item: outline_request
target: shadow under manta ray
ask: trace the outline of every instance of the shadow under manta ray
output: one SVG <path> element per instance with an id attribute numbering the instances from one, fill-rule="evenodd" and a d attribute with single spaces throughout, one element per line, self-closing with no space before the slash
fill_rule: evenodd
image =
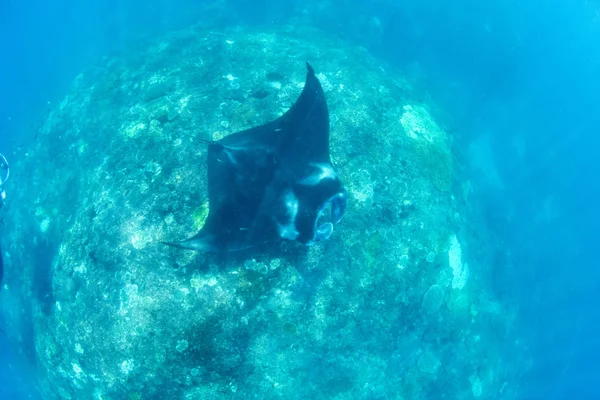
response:
<path id="1" fill-rule="evenodd" d="M 283 239 L 295 240 L 307 245 L 330 238 L 334 225 L 340 221 L 346 209 L 346 193 L 330 160 L 329 147 L 329 116 L 325 95 L 312 67 L 307 63 L 308 70 L 304 87 L 301 94 L 295 103 L 284 115 L 269 123 L 232 134 L 218 141 L 208 142 L 208 183 L 209 213 L 204 225 L 198 234 L 185 241 L 165 244 L 176 247 L 207 252 L 222 252 L 239 250 Z M 329 217 L 324 214 L 329 207 L 331 212 Z"/>

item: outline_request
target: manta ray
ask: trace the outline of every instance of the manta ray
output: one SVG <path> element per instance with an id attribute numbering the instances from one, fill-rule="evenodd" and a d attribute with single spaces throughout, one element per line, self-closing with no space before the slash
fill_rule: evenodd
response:
<path id="1" fill-rule="evenodd" d="M 282 240 L 297 241 L 308 245 L 328 239 L 331 235 L 334 227 L 343 217 L 346 207 L 346 192 L 330 159 L 329 144 L 329 113 L 323 89 L 311 65 L 307 63 L 307 73 L 304 88 L 293 106 L 279 118 L 265 124 L 231 134 L 217 141 L 205 141 L 208 146 L 207 164 L 209 213 L 203 227 L 195 236 L 180 242 L 162 242 L 175 247 L 206 252 L 224 252 L 240 250 Z"/>

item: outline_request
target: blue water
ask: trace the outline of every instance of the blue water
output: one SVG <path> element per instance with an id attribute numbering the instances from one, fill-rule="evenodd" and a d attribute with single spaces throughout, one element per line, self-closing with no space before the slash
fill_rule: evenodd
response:
<path id="1" fill-rule="evenodd" d="M 417 71 L 433 98 L 452 116 L 462 152 L 470 167 L 476 198 L 484 209 L 485 226 L 495 234 L 501 250 L 495 254 L 494 289 L 503 300 L 517 303 L 523 321 L 522 334 L 535 344 L 528 355 L 535 361 L 532 370 L 522 377 L 523 399 L 600 399 L 600 386 L 596 382 L 600 372 L 600 309 L 596 295 L 600 293 L 599 232 L 600 165 L 598 161 L 600 113 L 600 2 L 591 0 L 509 1 L 482 1 L 380 2 L 369 7 L 356 0 L 339 2 L 341 17 L 337 26 L 322 23 L 322 28 L 365 46 L 378 57 L 398 67 Z M 79 72 L 107 53 L 125 51 L 143 38 L 160 34 L 204 19 L 200 1 L 125 1 L 85 2 L 69 0 L 16 2 L 6 0 L 0 6 L 0 151 L 10 156 L 15 146 L 30 143 L 49 109 L 68 92 L 70 83 Z M 305 6 L 292 1 L 255 1 L 231 0 L 219 21 L 205 21 L 224 25 L 293 23 Z M 34 382 L 29 379 L 34 368 L 16 343 L 8 343 L 0 332 L 0 399 L 25 399 L 33 390 Z M 382 28 L 378 42 L 361 43 L 360 35 L 352 34 L 353 21 L 366 15 L 376 18 Z"/>

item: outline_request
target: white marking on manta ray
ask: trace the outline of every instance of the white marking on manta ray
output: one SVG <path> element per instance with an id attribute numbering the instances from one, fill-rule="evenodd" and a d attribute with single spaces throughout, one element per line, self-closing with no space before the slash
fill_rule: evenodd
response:
<path id="1" fill-rule="evenodd" d="M 296 228 L 295 223 L 297 217 L 299 206 L 298 200 L 295 196 L 292 191 L 287 191 L 284 196 L 284 203 L 286 210 L 286 215 L 288 218 L 288 222 L 284 224 L 278 224 L 279 231 L 280 237 L 290 240 L 294 240 L 300 235 Z"/>
<path id="2" fill-rule="evenodd" d="M 228 150 L 237 151 L 241 151 L 246 150 L 250 147 L 244 146 L 236 146 L 222 145 L 224 149 Z"/>
<path id="3" fill-rule="evenodd" d="M 322 180 L 327 179 L 335 179 L 337 175 L 331 165 L 325 164 L 314 164 L 310 164 L 310 165 L 319 169 L 319 172 L 308 176 L 298 182 L 303 185 L 314 186 L 321 182 Z"/>
<path id="4" fill-rule="evenodd" d="M 231 152 L 226 149 L 225 148 L 224 152 L 228 157 L 230 162 L 234 165 L 238 164 L 234 156 Z"/>
<path id="5" fill-rule="evenodd" d="M 298 201 L 298 200 L 295 196 L 291 191 L 288 191 L 285 195 L 285 199 L 284 197 L 286 207 L 288 212 L 292 220 L 296 220 L 295 219 L 297 215 L 299 206 Z"/>
<path id="6" fill-rule="evenodd" d="M 292 240 L 292 241 L 296 239 L 297 238 L 299 234 L 297 230 L 293 224 L 287 224 L 285 225 L 279 224 L 279 232 L 281 237 L 285 239 Z"/>

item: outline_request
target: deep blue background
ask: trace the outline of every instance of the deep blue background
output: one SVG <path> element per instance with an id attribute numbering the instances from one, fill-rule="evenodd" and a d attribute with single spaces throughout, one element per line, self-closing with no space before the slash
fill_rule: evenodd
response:
<path id="1" fill-rule="evenodd" d="M 534 369 L 522 378 L 523 399 L 600 399 L 600 387 L 594 380 L 600 373 L 600 308 L 596 306 L 600 289 L 599 243 L 600 153 L 600 2 L 589 0 L 498 0 L 485 2 L 473 0 L 417 2 L 413 1 L 378 2 L 366 10 L 381 22 L 381 40 L 370 45 L 370 51 L 398 67 L 413 70 L 416 66 L 435 100 L 449 110 L 460 146 L 470 163 L 477 198 L 485 209 L 485 224 L 497 238 L 499 246 L 494 257 L 494 286 L 501 299 L 519 303 L 525 335 L 536 344 L 525 357 L 534 357 Z M 140 39 L 207 18 L 201 10 L 202 1 L 185 0 L 125 1 L 110 0 L 102 2 L 59 0 L 51 3 L 43 0 L 13 1 L 5 0 L 0 3 L 0 151 L 10 153 L 10 138 L 27 143 L 51 106 L 61 100 L 76 74 L 105 54 L 126 49 Z M 264 24 L 290 16 L 304 8 L 292 1 L 230 0 L 231 13 L 250 24 Z M 5 355 L 15 349 L 0 338 L 0 379 L 10 372 L 17 387 L 25 374 Z M 341 29 L 351 21 L 341 20 L 334 24 L 322 18 L 323 29 Z M 9 190 L 17 190 L 19 184 L 12 181 Z M 7 394 L 5 385 L 0 391 L 1 398 Z M 233 17 L 219 23 L 236 23 Z M 346 7 L 353 5 L 348 1 L 340 1 Z M 362 11 L 366 6 L 355 0 Z M 352 40 L 352 32 L 343 34 Z"/>
<path id="2" fill-rule="evenodd" d="M 43 0 L 1 0 L 0 5 L 0 104 L 0 146 L 7 146 L 7 138 L 25 134 L 34 135 L 34 129 L 42 123 L 48 109 L 61 100 L 68 91 L 71 82 L 81 71 L 105 55 L 124 50 L 138 42 L 142 38 L 194 23 L 200 18 L 199 1 L 183 0 L 122 1 L 118 0 L 93 1 L 59 0 L 50 2 Z"/>

